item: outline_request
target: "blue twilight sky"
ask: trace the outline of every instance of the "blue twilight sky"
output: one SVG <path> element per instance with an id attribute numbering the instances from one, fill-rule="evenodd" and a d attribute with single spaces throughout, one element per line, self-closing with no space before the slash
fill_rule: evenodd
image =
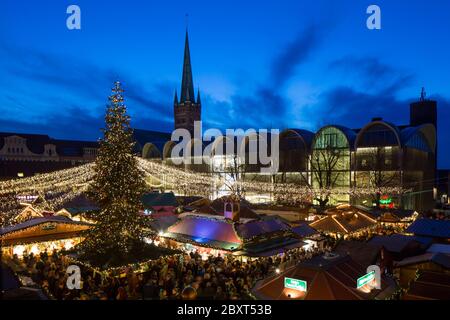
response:
<path id="1" fill-rule="evenodd" d="M 204 126 L 222 128 L 300 128 L 315 130 L 324 124 L 340 124 L 355 128 L 363 126 L 377 115 L 397 124 L 406 124 L 409 119 L 409 102 L 418 98 L 422 86 L 426 87 L 428 96 L 438 101 L 439 121 L 440 167 L 450 167 L 450 62 L 450 0 L 400 0 L 314 0 L 241 0 L 143 1 L 70 0 L 2 0 L 0 11 L 0 131 L 46 133 L 56 138 L 95 139 L 99 137 L 108 95 L 114 79 L 122 80 L 126 93 L 127 103 L 134 127 L 152 130 L 170 131 L 173 126 L 173 96 L 175 89 L 180 89 L 185 26 L 185 13 L 189 14 L 190 45 L 195 87 L 201 89 Z M 366 9 L 371 3 L 381 6 L 382 30 L 367 30 L 366 25 Z M 81 8 L 81 30 L 67 30 L 66 25 L 66 8 L 75 3 Z"/>

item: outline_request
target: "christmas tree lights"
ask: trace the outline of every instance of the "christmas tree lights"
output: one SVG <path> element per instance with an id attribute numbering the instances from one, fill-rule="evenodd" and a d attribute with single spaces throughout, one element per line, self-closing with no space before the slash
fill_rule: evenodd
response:
<path id="1" fill-rule="evenodd" d="M 85 233 L 85 240 L 81 245 L 82 252 L 88 256 L 97 255 L 101 256 L 106 254 L 117 255 L 127 254 L 136 242 L 142 241 L 144 221 L 139 213 L 141 197 L 146 188 L 142 172 L 139 168 L 137 160 L 132 153 L 134 145 L 130 123 L 130 118 L 127 114 L 123 96 L 123 90 L 118 82 L 116 82 L 109 97 L 110 103 L 107 108 L 105 119 L 106 127 L 103 131 L 104 135 L 100 142 L 100 146 L 93 170 L 94 175 L 89 186 L 88 193 L 101 209 L 92 216 L 97 223 Z"/>

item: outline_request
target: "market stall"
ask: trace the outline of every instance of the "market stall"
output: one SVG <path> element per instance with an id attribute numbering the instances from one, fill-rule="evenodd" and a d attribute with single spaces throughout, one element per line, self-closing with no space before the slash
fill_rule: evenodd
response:
<path id="1" fill-rule="evenodd" d="M 2 251 L 3 254 L 16 254 L 21 257 L 25 252 L 37 254 L 46 250 L 51 253 L 54 250 L 69 249 L 80 242 L 82 239 L 81 235 L 82 231 L 89 229 L 91 224 L 86 222 L 74 221 L 64 216 L 49 216 L 43 217 L 33 218 L 24 222 L 6 227 L 0 229 L 0 236 Z"/>

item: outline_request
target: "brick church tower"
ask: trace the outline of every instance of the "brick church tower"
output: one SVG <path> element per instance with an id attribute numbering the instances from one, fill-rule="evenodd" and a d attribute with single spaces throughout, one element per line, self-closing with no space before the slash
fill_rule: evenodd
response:
<path id="1" fill-rule="evenodd" d="M 188 37 L 188 32 L 186 31 L 184 56 L 181 91 L 180 98 L 179 100 L 178 97 L 177 92 L 175 92 L 174 101 L 174 111 L 175 129 L 182 128 L 189 130 L 193 137 L 194 127 L 194 121 L 201 121 L 201 108 L 200 91 L 198 90 L 196 100 L 195 98 L 193 80 Z"/>

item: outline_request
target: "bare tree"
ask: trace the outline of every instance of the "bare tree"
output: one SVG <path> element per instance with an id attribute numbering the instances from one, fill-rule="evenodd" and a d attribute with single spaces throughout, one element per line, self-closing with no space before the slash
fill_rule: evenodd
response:
<path id="1" fill-rule="evenodd" d="M 373 190 L 372 197 L 376 204 L 376 207 L 379 208 L 382 194 L 384 189 L 391 187 L 399 180 L 399 170 L 397 162 L 393 160 L 392 154 L 388 154 L 385 147 L 375 147 L 366 152 L 365 152 L 357 157 L 356 169 L 360 178 L 366 177 L 369 185 L 363 186 L 361 187 L 369 187 L 370 190 Z"/>
<path id="2" fill-rule="evenodd" d="M 237 153 L 233 153 L 231 157 L 231 163 L 227 163 L 224 171 L 225 175 L 225 179 L 224 183 L 226 187 L 232 194 L 237 196 L 240 198 L 245 196 L 246 189 L 243 182 L 245 181 L 245 176 L 248 170 L 248 166 L 245 161 L 241 161 L 241 157 Z"/>
<path id="3" fill-rule="evenodd" d="M 310 161 L 310 170 L 309 170 L 312 179 L 310 180 L 302 174 L 303 180 L 310 189 L 314 195 L 314 199 L 319 203 L 321 210 L 324 210 L 329 202 L 333 188 L 337 187 L 337 182 L 339 178 L 344 171 L 340 166 L 342 162 L 341 160 L 344 155 L 344 150 L 340 148 L 334 148 L 328 145 L 326 148 L 313 150 Z"/>

